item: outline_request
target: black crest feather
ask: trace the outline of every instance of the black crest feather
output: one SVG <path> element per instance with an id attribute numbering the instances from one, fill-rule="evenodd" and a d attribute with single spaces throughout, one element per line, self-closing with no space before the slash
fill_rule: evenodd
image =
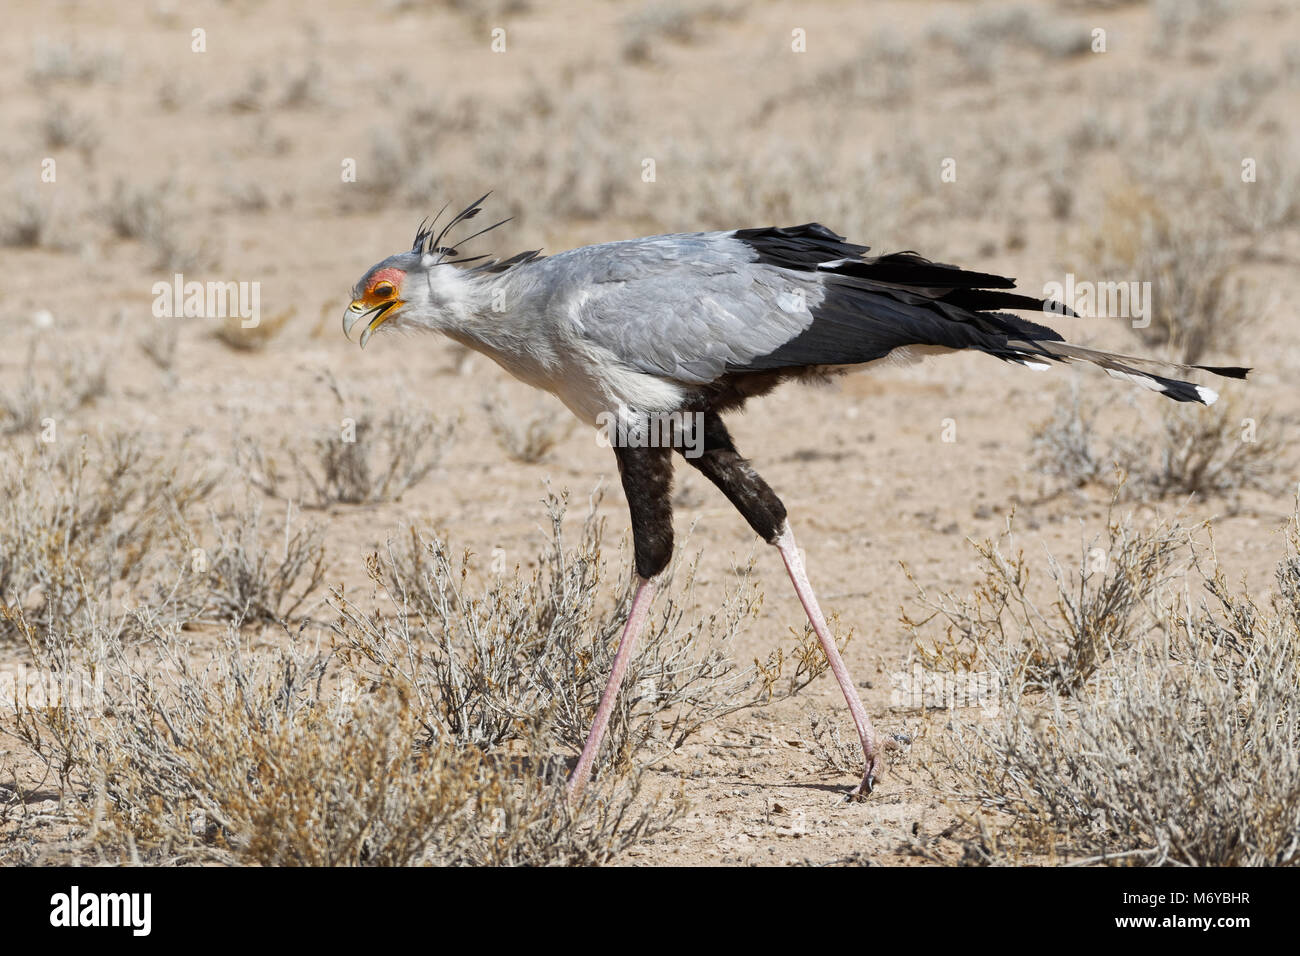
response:
<path id="1" fill-rule="evenodd" d="M 480 255 L 462 259 L 456 246 L 444 245 L 443 241 L 454 227 L 476 217 L 482 210 L 482 204 L 490 196 L 490 192 L 480 197 L 452 218 L 435 234 L 438 221 L 447 207 L 446 203 L 434 217 L 432 221 L 422 220 L 417 230 L 411 251 L 419 256 L 433 255 L 437 257 L 435 264 L 451 261 L 458 265 L 489 259 L 488 255 Z M 538 258 L 538 251 L 532 251 L 514 256 L 506 260 L 494 260 L 480 264 L 470 271 L 499 271 Z M 508 222 L 514 217 L 507 217 L 457 241 L 457 247 Z"/>

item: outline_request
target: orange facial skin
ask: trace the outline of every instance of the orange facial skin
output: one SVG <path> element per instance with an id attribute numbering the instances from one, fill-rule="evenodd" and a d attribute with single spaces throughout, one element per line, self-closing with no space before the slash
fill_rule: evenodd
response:
<path id="1" fill-rule="evenodd" d="M 354 323 L 361 319 L 370 319 L 358 341 L 363 348 L 376 328 L 386 320 L 391 313 L 406 303 L 397 296 L 406 276 L 405 272 L 393 266 L 378 270 L 369 277 L 365 290 L 359 298 L 353 300 L 344 316 L 343 325 L 345 334 L 349 333 Z"/>
<path id="2" fill-rule="evenodd" d="M 378 270 L 372 277 L 364 293 L 356 302 L 367 309 L 382 305 L 395 298 L 406 276 L 402 270 L 392 267 Z"/>

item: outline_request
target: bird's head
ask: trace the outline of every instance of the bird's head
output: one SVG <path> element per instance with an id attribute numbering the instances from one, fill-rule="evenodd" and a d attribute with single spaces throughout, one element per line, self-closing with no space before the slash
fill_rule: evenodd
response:
<path id="1" fill-rule="evenodd" d="M 419 297 L 421 268 L 420 255 L 413 253 L 402 253 L 390 257 L 372 266 L 353 289 L 351 302 L 343 318 L 344 333 L 348 335 L 359 320 L 368 319 L 361 335 L 360 344 L 363 348 L 375 330 L 386 322 L 396 319 L 405 311 L 425 305 L 427 301 L 415 302 Z"/>
<path id="2" fill-rule="evenodd" d="M 382 325 L 388 328 L 415 327 L 438 328 L 465 304 L 470 271 L 461 268 L 467 263 L 489 257 L 458 258 L 458 250 L 442 243 L 451 228 L 479 214 L 485 195 L 455 216 L 435 235 L 433 230 L 438 218 L 428 225 L 421 223 L 411 250 L 391 256 L 371 267 L 352 290 L 352 300 L 343 317 L 343 328 L 346 335 L 363 318 L 368 319 L 358 343 L 364 347 L 375 330 Z M 463 243 L 504 223 L 507 218 L 458 241 Z"/>

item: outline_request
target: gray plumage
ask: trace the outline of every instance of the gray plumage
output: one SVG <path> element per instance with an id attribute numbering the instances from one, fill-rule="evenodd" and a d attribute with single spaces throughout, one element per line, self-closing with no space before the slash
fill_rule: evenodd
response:
<path id="1" fill-rule="evenodd" d="M 407 273 L 402 305 L 385 319 L 390 328 L 423 327 L 441 331 L 486 354 L 522 380 L 555 393 L 583 420 L 627 407 L 650 413 L 697 407 L 731 408 L 788 377 L 839 371 L 885 359 L 967 349 L 1035 368 L 1081 360 L 1179 401 L 1213 402 L 1217 392 L 1162 373 L 1198 370 L 1244 378 L 1246 369 L 1175 365 L 1071 345 L 1050 327 L 1010 314 L 1010 310 L 1073 314 L 1064 306 L 1010 291 L 1014 280 L 928 261 L 910 252 L 875 257 L 817 223 L 802 226 L 664 235 L 585 246 L 546 258 L 530 252 L 465 268 L 458 252 L 422 226 L 413 250 L 380 262 L 363 279 L 359 289 L 385 268 Z M 462 222 L 477 213 L 478 203 L 456 218 Z"/>
<path id="2" fill-rule="evenodd" d="M 526 288 L 549 290 L 547 306 L 572 323 L 575 333 L 606 350 L 633 369 L 695 386 L 712 382 L 731 369 L 745 367 L 757 357 L 774 351 L 813 323 L 812 309 L 821 303 L 824 293 L 816 276 L 775 269 L 760 263 L 753 249 L 724 232 L 659 236 L 588 246 L 549 258 L 530 267 Z"/>

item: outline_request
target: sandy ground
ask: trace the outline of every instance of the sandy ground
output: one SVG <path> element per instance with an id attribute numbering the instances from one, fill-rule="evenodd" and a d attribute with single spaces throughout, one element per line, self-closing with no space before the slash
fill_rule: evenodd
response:
<path id="1" fill-rule="evenodd" d="M 486 423 L 485 396 L 520 414 L 564 409 L 440 340 L 379 335 L 363 353 L 337 327 L 351 285 L 374 261 L 406 247 L 420 217 L 488 190 L 515 221 L 494 233 L 496 251 L 551 250 L 644 233 L 821 221 L 857 240 L 1016 276 L 1031 292 L 1077 266 L 1078 244 L 1100 228 L 1103 193 L 1126 165 L 1168 172 L 1158 196 L 1173 207 L 1188 201 L 1175 160 L 1188 141 L 1160 142 L 1157 120 L 1183 100 L 1208 103 L 1243 64 L 1267 65 L 1274 77 L 1220 127 L 1203 121 L 1230 173 L 1253 146 L 1284 134 L 1295 111 L 1295 12 L 1284 4 L 1246 4 L 1203 32 L 1177 32 L 1148 4 L 1029 6 L 1036 23 L 1108 31 L 1109 51 L 1057 58 L 1000 34 L 967 36 L 981 67 L 968 75 L 934 31 L 961 30 L 996 8 L 974 3 L 680 5 L 677 20 L 632 3 L 493 4 L 480 14 L 450 3 L 389 3 L 369 11 L 338 3 L 102 4 L 10 2 L 0 43 L 0 187 L 35 192 L 50 229 L 38 246 L 5 248 L 0 297 L 3 387 L 18 389 L 30 342 L 39 342 L 38 367 L 70 347 L 107 359 L 107 393 L 59 418 L 62 441 L 103 424 L 135 430 L 170 448 L 186 434 L 194 457 L 228 466 L 237 429 L 273 447 L 304 448 L 339 429 L 340 409 L 319 378 L 325 372 L 379 408 L 401 401 L 462 422 L 439 468 L 398 503 L 324 511 L 331 582 L 363 586 L 363 557 L 413 522 L 444 530 L 486 562 L 494 548 L 525 564 L 541 543 L 543 480 L 583 498 L 601 478 L 610 486 L 602 506 L 618 536 L 627 523 L 612 456 L 576 425 L 541 464 L 511 462 Z M 1159 400 L 1085 371 L 1030 372 L 979 356 L 956 356 L 848 378 L 826 388 L 784 387 L 731 421 L 738 444 L 786 502 L 826 607 L 855 632 L 845 657 L 881 730 L 916 737 L 865 804 L 843 802 L 853 777 L 820 776 L 804 742 L 810 710 L 846 718 L 829 675 L 792 700 L 720 722 L 669 761 L 662 788 L 683 780 L 692 810 L 673 832 L 624 856 L 632 864 L 957 861 L 962 850 L 946 833 L 956 818 L 925 756 L 946 715 L 890 705 L 890 675 L 906 670 L 913 641 L 898 616 L 911 594 L 900 560 L 929 586 L 969 588 L 977 573 L 968 539 L 997 535 L 1014 505 L 1026 552 L 1070 555 L 1105 526 L 1105 489 L 1043 497 L 1051 482 L 1029 468 L 1031 427 L 1049 418 L 1068 377 L 1108 402 L 1108 422 L 1152 420 Z M 263 321 L 292 313 L 263 350 L 235 351 L 214 337 L 218 319 L 154 319 L 151 286 L 178 270 L 150 241 L 116 236 L 104 215 L 117 183 L 156 194 L 169 181 L 167 205 L 188 278 L 260 282 Z M 699 476 L 679 473 L 677 525 L 700 555 L 699 607 L 714 599 L 752 552 L 766 602 L 736 655 L 763 656 L 803 621 L 778 559 Z M 1300 405 L 1287 383 L 1300 369 L 1300 335 L 1284 303 L 1299 290 L 1295 226 L 1255 239 L 1240 269 L 1262 292 L 1260 318 L 1221 359 L 1261 367 L 1242 400 L 1284 424 Z M 1216 515 L 1220 558 L 1258 587 L 1268 583 L 1289 498 L 1252 492 L 1230 509 L 1226 500 L 1165 501 L 1158 510 L 1197 521 Z M 1122 350 L 1142 348 L 1122 321 L 1063 320 L 1063 332 Z M 137 345 L 169 322 L 179 325 L 174 365 L 161 370 Z M 1118 123 L 1114 142 L 1062 148 L 1081 127 Z M 1049 185 L 1056 175 L 1071 186 L 1074 209 L 1063 219 L 1049 214 Z M 47 123 L 65 117 L 88 141 L 51 147 Z M 954 155 L 961 173 L 950 194 L 940 191 L 939 162 Z M 94 66 L 84 78 L 58 71 L 58 53 Z M 57 159 L 57 183 L 39 182 L 43 158 Z M 903 67 L 883 56 L 896 42 L 913 54 Z M 792 30 L 806 30 L 807 53 L 791 51 Z M 347 158 L 357 159 L 357 183 L 340 180 Z M 642 182 L 643 159 L 656 159 L 656 182 Z M 496 27 L 505 29 L 506 52 L 491 50 Z M 205 30 L 206 52 L 193 52 L 194 28 Z M 7 455 L 32 436 L 8 436 Z M 397 172 L 380 172 L 387 149 Z"/>

